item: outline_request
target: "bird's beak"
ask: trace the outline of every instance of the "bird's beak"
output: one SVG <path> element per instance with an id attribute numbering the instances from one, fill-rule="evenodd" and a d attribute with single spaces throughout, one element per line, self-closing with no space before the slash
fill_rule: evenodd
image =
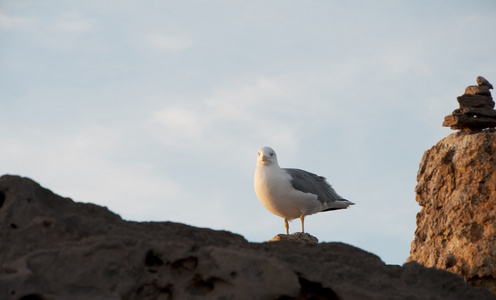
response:
<path id="1" fill-rule="evenodd" d="M 262 161 L 265 162 L 269 159 L 269 157 L 265 155 L 262 156 Z"/>

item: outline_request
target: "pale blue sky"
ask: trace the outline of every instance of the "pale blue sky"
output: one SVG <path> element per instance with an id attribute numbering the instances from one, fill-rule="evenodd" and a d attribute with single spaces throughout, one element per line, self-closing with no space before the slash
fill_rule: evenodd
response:
<path id="1" fill-rule="evenodd" d="M 453 131 L 440 126 L 444 117 L 457 107 L 456 97 L 480 75 L 496 83 L 496 1 L 48 1 L 2 0 L 0 7 L 0 172 L 30 177 L 55 192 L 81 202 L 91 202 L 106 206 L 126 219 L 142 221 L 172 221 L 235 232 L 254 242 L 265 241 L 284 231 L 283 220 L 265 210 L 254 194 L 253 178 L 258 148 L 267 145 L 276 150 L 281 167 L 301 168 L 327 177 L 338 193 L 357 204 L 347 210 L 317 214 L 306 219 L 305 229 L 325 242 L 336 241 L 348 243 L 379 255 L 386 263 L 401 264 L 407 259 L 415 228 L 415 217 L 420 208 L 415 201 L 416 174 L 423 152 Z M 290 232 L 301 230 L 297 219 L 290 224 Z"/>

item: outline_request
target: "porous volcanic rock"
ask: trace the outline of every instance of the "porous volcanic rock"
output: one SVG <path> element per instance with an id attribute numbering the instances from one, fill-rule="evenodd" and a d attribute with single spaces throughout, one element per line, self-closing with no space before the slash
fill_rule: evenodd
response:
<path id="1" fill-rule="evenodd" d="M 416 198 L 422 209 L 417 216 L 417 226 L 409 260 L 414 260 L 425 266 L 445 269 L 461 276 L 467 281 L 477 286 L 485 287 L 496 295 L 496 130 L 491 129 L 480 132 L 463 131 L 452 134 L 440 141 L 423 155 L 417 177 Z"/>
<path id="2" fill-rule="evenodd" d="M 414 262 L 399 266 L 386 265 L 376 256 L 352 246 L 340 243 L 309 244 L 283 241 L 266 243 L 249 243 L 240 235 L 168 222 L 135 222 L 125 221 L 105 208 L 93 204 L 75 203 L 71 199 L 58 196 L 28 178 L 5 175 L 0 178 L 0 273 L 0 299 L 11 300 L 119 299 L 127 300 L 166 299 L 496 299 L 487 290 L 475 288 L 464 282 L 461 277 L 442 270 L 424 267 Z"/>
<path id="3" fill-rule="evenodd" d="M 276 241 L 291 241 L 304 243 L 317 244 L 319 241 L 316 237 L 311 235 L 307 233 L 296 232 L 292 234 L 278 234 L 271 239 L 270 238 L 269 242 Z"/>

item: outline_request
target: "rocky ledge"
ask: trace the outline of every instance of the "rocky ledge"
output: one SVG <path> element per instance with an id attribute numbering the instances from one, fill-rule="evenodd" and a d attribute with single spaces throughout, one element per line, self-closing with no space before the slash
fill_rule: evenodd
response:
<path id="1" fill-rule="evenodd" d="M 60 197 L 27 178 L 5 175 L 0 178 L 0 283 L 0 298 L 10 300 L 107 299 L 346 299 L 496 299 L 487 290 L 474 287 L 464 282 L 462 278 L 447 271 L 424 267 L 413 261 L 402 266 L 386 265 L 375 255 L 343 243 L 324 243 L 314 244 L 283 241 L 264 243 L 249 243 L 242 236 L 223 231 L 217 231 L 168 222 L 135 222 L 125 221 L 107 209 L 93 204 L 77 203 L 68 198 Z"/>
<path id="2" fill-rule="evenodd" d="M 479 132 L 469 131 L 461 131 L 448 136 L 424 153 L 417 176 L 416 199 L 422 208 L 417 217 L 417 229 L 412 243 L 410 259 L 418 262 L 425 266 L 445 269 L 461 276 L 473 285 L 487 288 L 496 295 L 496 130 L 490 129 Z"/>

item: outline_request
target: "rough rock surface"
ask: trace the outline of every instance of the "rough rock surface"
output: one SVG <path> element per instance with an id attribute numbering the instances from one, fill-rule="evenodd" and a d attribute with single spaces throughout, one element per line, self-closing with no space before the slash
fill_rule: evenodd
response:
<path id="1" fill-rule="evenodd" d="M 279 234 L 273 237 L 269 242 L 276 241 L 290 241 L 306 243 L 314 244 L 318 244 L 319 240 L 315 237 L 307 233 L 296 232 L 292 234 Z"/>
<path id="2" fill-rule="evenodd" d="M 0 277 L 0 299 L 16 300 L 101 299 L 340 299 L 496 299 L 487 290 L 474 288 L 458 276 L 442 270 L 426 268 L 414 262 L 399 266 L 385 265 L 377 256 L 349 245 L 338 243 L 307 244 L 291 242 L 249 243 L 241 236 L 227 232 L 192 227 L 171 222 L 141 223 L 125 221 L 105 208 L 90 204 L 76 203 L 70 199 L 59 197 L 30 179 L 5 175 L 0 178 Z"/>
<path id="3" fill-rule="evenodd" d="M 445 269 L 460 275 L 470 283 L 487 288 L 496 295 L 496 131 L 491 129 L 479 132 L 463 131 L 452 134 L 424 153 L 417 176 L 416 199 L 422 208 L 417 217 L 417 228 L 412 246 L 409 260 L 414 260 L 425 266 Z"/>

